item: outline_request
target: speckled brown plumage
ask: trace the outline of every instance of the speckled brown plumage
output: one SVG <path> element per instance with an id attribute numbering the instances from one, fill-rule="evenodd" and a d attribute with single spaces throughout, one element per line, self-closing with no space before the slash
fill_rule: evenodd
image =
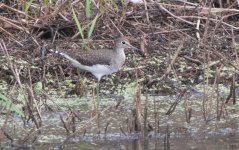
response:
<path id="1" fill-rule="evenodd" d="M 114 51 L 110 49 L 104 49 L 100 50 L 93 50 L 83 51 L 78 52 L 75 54 L 72 52 L 66 52 L 68 55 L 75 59 L 83 65 L 91 66 L 96 64 L 109 65 L 110 65 L 111 58 L 114 57 Z"/>

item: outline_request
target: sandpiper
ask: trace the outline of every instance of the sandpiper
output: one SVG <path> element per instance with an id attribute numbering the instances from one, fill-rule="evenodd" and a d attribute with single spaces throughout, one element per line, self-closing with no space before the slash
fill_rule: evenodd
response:
<path id="1" fill-rule="evenodd" d="M 104 49 L 94 50 L 80 51 L 76 54 L 72 53 L 68 53 L 61 51 L 50 49 L 49 51 L 60 55 L 66 59 L 71 62 L 72 65 L 78 68 L 92 73 L 98 80 L 99 81 L 101 80 L 102 76 L 111 74 L 118 71 L 121 68 L 125 61 L 126 55 L 125 57 L 124 49 L 127 48 L 131 48 L 135 50 L 139 50 L 137 48 L 131 45 L 126 37 L 121 37 L 117 39 L 116 39 L 114 48 L 112 49 Z"/>

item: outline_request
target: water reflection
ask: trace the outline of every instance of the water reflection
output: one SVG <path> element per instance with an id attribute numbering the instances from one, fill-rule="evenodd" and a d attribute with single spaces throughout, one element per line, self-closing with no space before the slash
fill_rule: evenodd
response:
<path id="1" fill-rule="evenodd" d="M 234 150 L 239 149 L 239 137 L 237 136 L 229 136 L 227 137 L 214 137 L 206 139 L 201 140 L 197 140 L 193 138 L 181 138 L 169 139 L 168 143 L 165 143 L 163 139 L 148 138 L 140 139 L 127 140 L 113 141 L 103 141 L 93 142 L 95 143 L 88 142 L 88 146 L 86 149 L 86 147 L 83 149 L 102 150 L 214 150 L 212 149 L 219 150 Z M 84 143 L 78 144 L 79 147 L 76 146 L 72 147 L 65 147 L 70 150 L 74 148 L 77 149 L 82 149 L 82 144 Z"/>

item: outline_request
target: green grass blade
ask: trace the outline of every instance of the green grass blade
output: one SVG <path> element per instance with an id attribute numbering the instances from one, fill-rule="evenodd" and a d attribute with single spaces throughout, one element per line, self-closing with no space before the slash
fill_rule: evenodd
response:
<path id="1" fill-rule="evenodd" d="M 25 13 L 27 13 L 29 9 L 32 4 L 32 1 L 34 0 L 28 0 L 30 1 L 26 2 L 24 10 Z"/>
<path id="2" fill-rule="evenodd" d="M 83 28 L 82 28 L 80 23 L 75 12 L 74 8 L 72 6 L 72 11 L 74 20 L 77 26 L 77 27 L 82 39 L 84 39 L 84 37 Z"/>
<path id="3" fill-rule="evenodd" d="M 88 38 L 90 38 L 94 30 L 96 22 L 98 18 L 98 15 L 94 16 L 96 17 L 91 21 L 90 27 L 88 31 Z"/>
<path id="4" fill-rule="evenodd" d="M 44 2 L 44 5 L 48 5 L 49 4 L 49 0 L 44 0 L 43 4 Z"/>
<path id="5" fill-rule="evenodd" d="M 90 0 L 86 0 L 86 4 L 85 8 L 86 16 L 88 19 L 90 16 Z"/>

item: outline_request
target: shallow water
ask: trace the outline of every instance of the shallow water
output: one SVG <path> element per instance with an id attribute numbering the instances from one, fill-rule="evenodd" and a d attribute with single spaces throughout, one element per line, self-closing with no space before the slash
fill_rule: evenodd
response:
<path id="1" fill-rule="evenodd" d="M 170 115 L 164 115 L 170 107 L 178 98 L 177 96 L 141 95 L 140 100 L 141 103 L 140 110 L 143 115 L 147 103 L 147 124 L 153 127 L 145 137 L 132 129 L 134 124 L 135 117 L 132 112 L 136 109 L 134 96 L 132 88 L 129 93 L 125 92 L 124 96 L 120 95 L 105 95 L 100 98 L 98 111 L 103 112 L 98 121 L 94 120 L 96 99 L 95 97 L 87 97 L 83 98 L 73 97 L 66 98 L 57 94 L 49 94 L 50 97 L 48 101 L 42 102 L 42 106 L 47 105 L 52 109 L 51 111 L 43 109 L 39 109 L 41 116 L 41 120 L 42 124 L 40 128 L 41 133 L 37 135 L 37 130 L 27 138 L 27 142 L 23 144 L 17 144 L 36 126 L 32 120 L 23 122 L 21 118 L 17 116 L 12 116 L 8 118 L 7 128 L 4 130 L 15 140 L 12 145 L 6 138 L 2 140 L 1 145 L 2 149 L 62 149 L 60 145 L 66 139 L 68 135 L 71 135 L 74 127 L 77 133 L 75 137 L 70 139 L 63 145 L 63 149 L 112 149 L 132 150 L 135 149 L 171 149 L 175 150 L 210 149 L 229 150 L 238 148 L 239 122 L 238 109 L 238 105 L 226 105 L 226 111 L 224 111 L 220 120 L 216 120 L 216 99 L 212 94 L 209 98 L 211 99 L 210 104 L 211 108 L 207 116 L 208 121 L 204 121 L 202 110 L 202 95 L 190 93 L 187 98 L 181 100 L 174 112 Z M 186 122 L 185 115 L 185 110 L 186 106 L 192 109 L 192 116 L 189 123 Z M 165 133 L 168 128 L 169 143 L 164 143 Z M 3 125 L 7 116 L 0 116 L 0 124 Z M 68 134 L 61 119 L 64 120 L 69 132 Z M 31 141 L 34 136 L 37 137 L 37 142 L 33 143 Z M 120 105 L 116 108 L 115 106 L 120 100 Z M 72 121 L 74 118 L 74 124 Z"/>
<path id="2" fill-rule="evenodd" d="M 219 150 L 234 150 L 239 149 L 239 137 L 237 136 L 230 135 L 228 136 L 217 136 L 205 138 L 200 140 L 192 138 L 193 137 L 186 137 L 170 138 L 167 144 L 166 142 L 165 144 L 164 139 L 159 138 L 155 139 L 153 138 L 141 139 L 107 140 L 82 141 L 80 141 L 73 143 L 64 145 L 63 147 L 57 144 L 37 144 L 31 147 L 32 146 L 26 147 L 22 147 L 22 149 L 37 150 L 44 150 L 48 149 L 53 150 L 57 150 L 61 149 L 68 150 L 106 150 L 104 149 L 111 150 L 163 150 L 167 149 L 174 150 L 214 150 L 212 149 Z M 11 150 L 16 149 L 20 149 L 20 147 L 10 147 L 12 146 L 6 144 L 2 144 L 1 149 Z"/>

